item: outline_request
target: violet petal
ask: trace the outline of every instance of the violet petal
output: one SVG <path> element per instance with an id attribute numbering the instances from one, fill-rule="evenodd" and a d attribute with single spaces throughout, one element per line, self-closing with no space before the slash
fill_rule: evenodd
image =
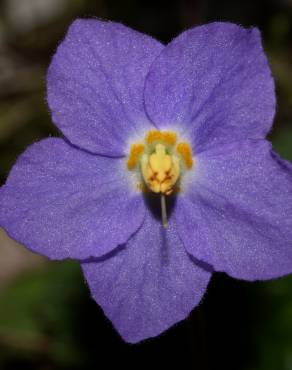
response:
<path id="1" fill-rule="evenodd" d="M 216 271 L 223 271 L 234 277 L 249 280 L 257 280 L 275 278 L 292 272 L 292 164 L 282 160 L 273 153 L 270 143 L 264 140 L 248 140 L 231 144 L 202 153 L 196 157 L 195 164 L 193 182 L 189 189 L 178 199 L 176 217 L 179 233 L 187 250 L 196 258 L 206 262 L 213 266 Z"/>
<path id="2" fill-rule="evenodd" d="M 72 258 L 83 259 L 93 256 L 97 257 L 107 253 L 121 244 L 126 242 L 141 224 L 145 213 L 145 207 L 140 194 L 132 189 L 126 176 L 124 159 L 118 159 L 96 156 L 74 148 L 61 139 L 51 138 L 35 144 L 28 148 L 18 159 L 0 193 L 0 226 L 4 228 L 12 238 L 23 244 L 33 251 L 54 259 Z"/>
<path id="3" fill-rule="evenodd" d="M 120 156 L 124 154 L 130 137 L 151 126 L 144 110 L 143 91 L 145 77 L 151 64 L 163 47 L 159 42 L 146 35 L 137 32 L 117 23 L 100 21 L 96 19 L 89 19 L 85 20 L 77 20 L 71 25 L 64 41 L 60 44 L 49 68 L 47 81 L 48 85 L 48 101 L 54 122 L 72 143 L 92 152 L 112 156 Z"/>
<path id="4" fill-rule="evenodd" d="M 193 150 L 197 153 L 215 145 L 248 138 L 263 138 L 271 128 L 275 110 L 275 99 L 274 84 L 266 57 L 263 51 L 259 32 L 256 28 L 246 29 L 231 23 L 210 23 L 184 32 L 167 45 L 152 65 L 146 79 L 145 98 L 146 109 L 151 119 L 160 127 L 175 125 L 189 136 L 193 146 Z"/>
<path id="5" fill-rule="evenodd" d="M 192 309 L 198 304 L 204 293 L 211 274 L 194 263 L 186 252 L 176 232 L 174 223 L 170 221 L 169 228 L 166 232 L 161 225 L 161 221 L 155 219 L 151 214 L 146 217 L 143 225 L 121 250 L 117 250 L 115 254 L 99 261 L 82 264 L 83 271 L 88 282 L 92 296 L 103 309 L 105 314 L 111 321 L 122 337 L 127 341 L 133 343 L 158 335 L 179 321 L 187 317 Z"/>

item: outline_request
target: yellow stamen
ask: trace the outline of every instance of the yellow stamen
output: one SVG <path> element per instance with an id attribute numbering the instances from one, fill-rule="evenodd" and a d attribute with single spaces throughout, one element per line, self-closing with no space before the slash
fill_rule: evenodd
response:
<path id="1" fill-rule="evenodd" d="M 157 144 L 155 147 L 155 151 L 150 155 L 144 154 L 141 159 L 141 169 L 143 178 L 150 190 L 156 193 L 160 193 L 164 194 L 169 195 L 173 192 L 174 187 L 180 175 L 179 159 L 175 156 L 167 154 L 166 151 L 165 145 L 161 144 Z"/>
<path id="2" fill-rule="evenodd" d="M 176 148 L 177 153 L 181 156 L 185 164 L 188 169 L 191 169 L 193 165 L 192 152 L 191 148 L 188 143 L 184 142 L 182 142 L 178 144 Z"/>
<path id="3" fill-rule="evenodd" d="M 145 138 L 146 143 L 148 144 L 152 144 L 156 142 L 161 142 L 170 145 L 174 145 L 176 142 L 176 135 L 174 132 L 168 131 L 164 131 L 152 130 L 148 132 Z"/>
<path id="4" fill-rule="evenodd" d="M 166 196 L 173 194 L 177 194 L 180 190 L 180 177 L 186 170 L 190 170 L 193 165 L 192 150 L 187 142 L 179 142 L 177 145 L 177 136 L 175 132 L 169 131 L 150 130 L 146 135 L 143 142 L 134 143 L 130 148 L 130 152 L 127 161 L 127 167 L 129 171 L 140 169 L 140 174 L 136 172 L 137 178 L 137 182 L 136 187 L 138 191 L 145 192 L 152 192 L 160 194 L 161 211 L 162 225 L 166 230 L 168 226 L 167 219 Z"/>
<path id="5" fill-rule="evenodd" d="M 176 134 L 173 132 L 167 131 L 165 131 L 161 133 L 162 135 L 162 140 L 161 138 L 162 142 L 163 142 L 169 145 L 174 145 L 176 142 Z"/>
<path id="6" fill-rule="evenodd" d="M 156 141 L 161 141 L 161 132 L 156 130 L 152 130 L 148 132 L 145 138 L 145 140 L 147 144 L 151 144 L 155 142 Z"/>
<path id="7" fill-rule="evenodd" d="M 137 144 L 133 144 L 130 149 L 130 152 L 127 163 L 127 166 L 129 170 L 133 170 L 136 166 L 141 156 L 145 149 L 145 148 L 144 144 L 139 143 Z"/>

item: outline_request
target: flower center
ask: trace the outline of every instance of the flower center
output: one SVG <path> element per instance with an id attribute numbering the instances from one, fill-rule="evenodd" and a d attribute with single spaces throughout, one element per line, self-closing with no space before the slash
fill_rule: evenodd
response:
<path id="1" fill-rule="evenodd" d="M 179 159 L 175 156 L 167 153 L 166 146 L 160 143 L 155 145 L 154 151 L 150 154 L 143 154 L 141 160 L 141 170 L 143 178 L 145 182 L 149 189 L 155 193 L 160 193 L 168 195 L 172 193 L 175 185 L 180 175 Z"/>
<path id="2" fill-rule="evenodd" d="M 182 175 L 186 170 L 190 170 L 193 166 L 192 151 L 190 145 L 186 142 L 178 142 L 176 133 L 171 131 L 165 131 L 151 130 L 146 135 L 143 142 L 139 142 L 134 144 L 130 147 L 130 151 L 127 162 L 127 166 L 130 171 L 139 170 L 143 183 L 147 189 L 155 193 L 159 193 L 165 195 L 169 195 L 178 189 L 178 184 Z"/>
<path id="3" fill-rule="evenodd" d="M 165 196 L 168 196 L 179 190 L 179 183 L 184 172 L 191 169 L 193 165 L 192 151 L 190 145 L 184 141 L 178 141 L 176 133 L 171 131 L 165 131 L 151 130 L 146 135 L 143 141 L 131 145 L 127 161 L 127 167 L 129 171 L 134 171 L 138 172 L 140 182 L 138 186 L 142 189 L 157 193 L 161 195 L 161 202 L 162 222 L 165 228 L 167 227 L 166 205 Z"/>

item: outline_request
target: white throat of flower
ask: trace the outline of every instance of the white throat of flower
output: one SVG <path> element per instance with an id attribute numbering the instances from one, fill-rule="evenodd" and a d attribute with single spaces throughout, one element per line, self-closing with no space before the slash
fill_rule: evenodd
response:
<path id="1" fill-rule="evenodd" d="M 139 189 L 146 192 L 149 191 L 155 193 L 160 194 L 162 222 L 163 226 L 167 228 L 166 196 L 175 195 L 179 190 L 179 183 L 181 178 L 186 170 L 191 170 L 193 166 L 192 150 L 190 146 L 186 141 L 177 141 L 177 134 L 172 131 L 165 131 L 151 130 L 146 135 L 143 141 L 135 143 L 131 145 L 127 161 L 127 167 L 129 171 L 139 171 L 141 181 L 137 184 Z"/>

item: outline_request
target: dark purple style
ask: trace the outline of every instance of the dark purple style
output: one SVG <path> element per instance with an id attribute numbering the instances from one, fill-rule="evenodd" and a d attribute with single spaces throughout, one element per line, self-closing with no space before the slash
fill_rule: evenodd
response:
<path id="1" fill-rule="evenodd" d="M 257 28 L 246 29 L 230 23 L 212 23 L 187 30 L 165 46 L 152 38 L 115 23 L 89 19 L 74 21 L 54 57 L 48 71 L 48 102 L 54 122 L 66 138 L 48 138 L 29 147 L 13 167 L 5 185 L 0 190 L 0 224 L 10 236 L 31 250 L 56 260 L 71 258 L 79 260 L 93 297 L 125 340 L 134 343 L 159 334 L 187 316 L 200 301 L 213 271 L 222 271 L 236 278 L 253 281 L 278 277 L 292 272 L 292 165 L 278 157 L 264 138 L 271 128 L 275 111 L 274 84 Z M 182 131 L 188 137 L 193 153 L 194 164 L 186 191 L 177 193 L 166 231 L 140 191 L 134 190 L 125 162 L 129 152 L 129 141 L 140 133 L 153 129 L 159 130 L 165 128 Z"/>

